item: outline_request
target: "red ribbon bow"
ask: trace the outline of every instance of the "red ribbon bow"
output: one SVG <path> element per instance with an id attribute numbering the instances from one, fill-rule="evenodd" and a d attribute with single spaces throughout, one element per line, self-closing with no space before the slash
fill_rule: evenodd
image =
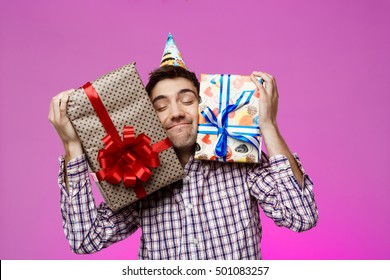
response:
<path id="1" fill-rule="evenodd" d="M 120 142 L 108 134 L 101 140 L 105 143 L 105 148 L 101 149 L 98 154 L 98 160 L 102 169 L 97 172 L 96 175 L 99 181 L 104 180 L 112 184 L 119 184 L 123 177 L 124 185 L 127 187 L 135 186 L 138 178 L 140 181 L 145 182 L 149 179 L 152 174 L 148 167 L 153 168 L 158 167 L 160 163 L 158 156 L 158 152 L 154 151 L 152 146 L 150 145 L 151 139 L 143 133 L 135 137 L 134 128 L 130 126 L 125 126 L 123 129 L 123 141 Z"/>
<path id="2" fill-rule="evenodd" d="M 107 133 L 103 140 L 105 147 L 99 151 L 98 156 L 99 165 L 103 168 L 96 173 L 97 178 L 100 182 L 104 180 L 112 184 L 119 184 L 123 178 L 125 187 L 133 187 L 136 194 L 139 199 L 147 195 L 147 194 L 141 182 L 146 182 L 153 173 L 147 167 L 158 167 L 160 163 L 158 156 L 159 153 L 172 146 L 168 137 L 150 146 L 151 139 L 143 133 L 135 137 L 134 128 L 130 126 L 124 126 L 123 131 L 123 141 L 120 137 L 109 115 L 92 84 L 88 82 L 83 87 L 86 94 L 102 124 Z"/>

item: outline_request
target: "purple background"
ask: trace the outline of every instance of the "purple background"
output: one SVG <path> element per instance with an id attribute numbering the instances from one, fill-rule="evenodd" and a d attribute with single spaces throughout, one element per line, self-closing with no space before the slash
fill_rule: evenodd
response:
<path id="1" fill-rule="evenodd" d="M 271 220 L 262 216 L 264 228 L 262 246 L 264 259 L 390 259 L 389 149 L 390 51 L 390 1 L 308 1 L 236 1 L 235 5 L 227 1 L 113 1 L 1 1 L 0 6 L 0 222 L 0 259 L 137 259 L 140 231 L 131 237 L 94 255 L 80 256 L 71 253 L 64 237 L 59 207 L 59 190 L 56 183 L 58 169 L 57 158 L 63 151 L 60 141 L 47 119 L 51 98 L 61 91 L 79 86 L 134 60 L 145 83 L 148 72 L 158 66 L 168 32 L 172 33 L 188 67 L 197 73 L 219 73 L 248 74 L 253 70 L 262 70 L 273 74 L 277 79 L 280 96 L 279 117 L 280 128 L 291 149 L 299 153 L 306 169 L 315 182 L 315 191 L 320 213 L 319 223 L 313 230 L 300 234 L 275 226 Z M 101 201 L 100 193 L 94 188 L 97 201 Z"/>

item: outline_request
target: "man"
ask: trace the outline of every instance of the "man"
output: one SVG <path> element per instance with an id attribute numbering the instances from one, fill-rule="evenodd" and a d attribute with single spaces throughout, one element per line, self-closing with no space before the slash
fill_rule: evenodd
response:
<path id="1" fill-rule="evenodd" d="M 66 106 L 70 90 L 53 97 L 49 114 L 49 119 L 57 131 L 64 145 L 65 155 L 61 160 L 59 183 L 61 190 L 61 209 L 65 234 L 74 253 L 90 253 L 95 252 L 127 237 L 141 227 L 142 233 L 139 255 L 139 259 L 262 259 L 259 246 L 262 232 L 258 206 L 279 226 L 284 226 L 298 232 L 307 230 L 315 226 L 318 218 L 317 209 L 312 191 L 312 182 L 304 172 L 298 158 L 292 155 L 278 129 L 276 118 L 278 103 L 278 93 L 275 79 L 269 74 L 262 72 L 253 72 L 250 77 L 260 91 L 260 127 L 268 153 L 262 155 L 262 162 L 258 164 L 225 163 L 193 160 L 198 123 L 199 83 L 194 73 L 178 66 L 163 66 L 151 73 L 149 82 L 146 87 L 158 116 L 170 139 L 186 174 L 183 180 L 163 188 L 143 199 L 117 212 L 113 212 L 103 203 L 96 208 L 91 191 L 86 162 L 79 139 L 66 115 Z M 265 87 L 258 82 L 258 76 L 265 80 Z"/>

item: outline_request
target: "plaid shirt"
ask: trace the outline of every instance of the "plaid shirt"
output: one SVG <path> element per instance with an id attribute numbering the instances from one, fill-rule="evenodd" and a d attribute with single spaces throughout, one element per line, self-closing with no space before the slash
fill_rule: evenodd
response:
<path id="1" fill-rule="evenodd" d="M 265 215 L 273 219 L 276 225 L 286 227 L 298 232 L 308 230 L 316 225 L 318 217 L 317 209 L 312 190 L 312 181 L 304 172 L 298 157 L 294 155 L 304 176 L 304 189 L 300 188 L 293 174 L 287 158 L 281 155 L 268 158 L 263 154 L 261 165 L 232 163 L 225 164 L 219 162 L 190 160 L 185 167 L 186 177 L 181 181 L 163 188 L 141 200 L 117 212 L 112 212 L 104 202 L 96 208 L 92 193 L 86 160 L 84 155 L 69 161 L 67 168 L 69 187 L 69 194 L 64 183 L 64 158 L 60 158 L 59 184 L 61 191 L 61 209 L 64 231 L 73 252 L 82 254 L 95 252 L 127 237 L 138 229 L 143 229 L 139 251 L 139 259 L 261 259 L 260 244 L 262 233 L 258 204 L 262 207 Z"/>

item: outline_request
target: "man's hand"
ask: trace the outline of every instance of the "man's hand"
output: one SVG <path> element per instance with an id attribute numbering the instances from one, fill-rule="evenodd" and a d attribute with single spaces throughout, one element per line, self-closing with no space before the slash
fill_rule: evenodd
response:
<path id="1" fill-rule="evenodd" d="M 254 71 L 250 77 L 257 87 L 257 88 L 260 93 L 259 101 L 260 101 L 259 109 L 260 111 L 259 121 L 261 129 L 266 129 L 266 126 L 277 126 L 277 122 L 276 120 L 277 116 L 278 104 L 278 94 L 276 82 L 274 77 L 269 74 L 264 72 Z M 261 77 L 264 82 L 263 86 L 256 77 Z"/>
<path id="2" fill-rule="evenodd" d="M 293 174 L 302 187 L 304 184 L 303 179 L 303 175 L 296 161 L 279 131 L 277 124 L 278 96 L 276 81 L 274 77 L 269 74 L 264 72 L 254 71 L 251 75 L 251 80 L 254 82 L 260 93 L 259 102 L 259 124 L 264 140 L 269 156 L 271 157 L 275 155 L 285 155 L 289 161 Z M 259 81 L 257 77 L 261 77 L 264 81 L 263 86 Z"/>
<path id="3" fill-rule="evenodd" d="M 67 103 L 69 98 L 69 94 L 74 91 L 74 89 L 62 92 L 54 97 L 53 98 L 50 105 L 50 109 L 48 118 L 56 130 L 64 146 L 65 152 L 65 159 L 66 163 L 71 159 L 83 154 L 81 143 L 78 136 L 67 115 L 66 114 Z"/>

